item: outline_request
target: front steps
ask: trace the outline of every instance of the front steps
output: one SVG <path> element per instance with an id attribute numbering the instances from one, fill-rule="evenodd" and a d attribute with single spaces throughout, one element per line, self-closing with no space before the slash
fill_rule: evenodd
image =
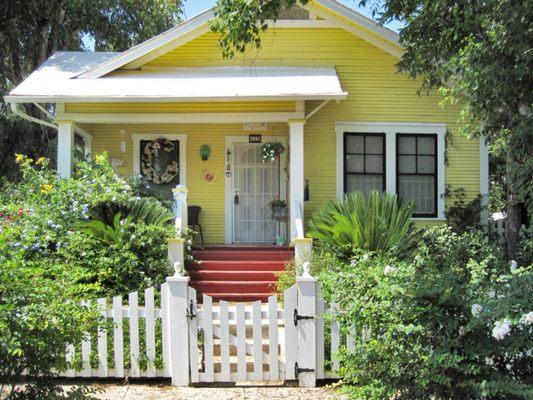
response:
<path id="1" fill-rule="evenodd" d="M 199 262 L 188 266 L 187 270 L 191 278 L 190 286 L 196 288 L 200 300 L 203 293 L 212 297 L 214 301 L 224 300 L 233 302 L 258 301 L 266 302 L 269 296 L 276 292 L 277 272 L 283 271 L 285 263 L 295 256 L 293 250 L 287 247 L 254 247 L 224 246 L 201 249 L 194 252 L 194 259 Z"/>

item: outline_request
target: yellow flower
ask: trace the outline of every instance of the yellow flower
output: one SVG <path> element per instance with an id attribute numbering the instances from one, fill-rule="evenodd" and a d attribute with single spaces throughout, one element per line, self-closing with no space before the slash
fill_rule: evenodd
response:
<path id="1" fill-rule="evenodd" d="M 49 193 L 51 190 L 52 189 L 52 185 L 50 184 L 44 184 L 42 185 L 41 186 L 41 193 L 45 195 Z"/>
<path id="2" fill-rule="evenodd" d="M 102 155 L 96 155 L 95 157 L 95 161 L 98 163 L 102 162 L 104 158 Z"/>
<path id="3" fill-rule="evenodd" d="M 21 154 L 16 154 L 16 162 L 17 164 L 21 164 L 24 160 L 24 156 Z"/>
<path id="4" fill-rule="evenodd" d="M 40 165 L 44 163 L 46 159 L 43 157 L 41 157 L 37 159 L 36 164 L 36 165 Z"/>

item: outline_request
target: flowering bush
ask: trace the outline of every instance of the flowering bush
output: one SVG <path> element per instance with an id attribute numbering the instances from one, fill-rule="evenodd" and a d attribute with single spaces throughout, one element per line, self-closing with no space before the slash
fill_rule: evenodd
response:
<path id="1" fill-rule="evenodd" d="M 522 399 L 531 398 L 532 355 L 531 344 L 533 314 L 531 310 L 533 277 L 531 265 L 509 265 L 503 261 L 498 250 L 480 234 L 457 235 L 445 227 L 426 230 L 413 258 L 401 261 L 383 254 L 360 251 L 348 262 L 334 263 L 319 276 L 327 299 L 336 299 L 341 330 L 355 336 L 355 350 L 349 353 L 344 347 L 341 351 L 341 372 L 346 391 L 355 399 L 419 399 L 424 398 L 447 399 Z"/>

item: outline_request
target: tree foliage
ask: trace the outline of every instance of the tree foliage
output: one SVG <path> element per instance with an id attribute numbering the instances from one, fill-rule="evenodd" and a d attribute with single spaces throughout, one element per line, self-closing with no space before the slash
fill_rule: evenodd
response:
<path id="1" fill-rule="evenodd" d="M 34 70 L 56 51 L 88 51 L 87 43 L 94 41 L 94 49 L 98 51 L 123 51 L 159 33 L 177 23 L 181 14 L 182 0 L 45 0 L 27 1 L 7 0 L 0 2 L 0 97 L 2 97 Z M 50 129 L 24 121 L 9 114 L 3 99 L 0 103 L 0 174 L 12 177 L 16 172 L 14 165 L 14 153 L 23 153 L 33 157 L 48 156 L 55 160 L 55 136 Z M 40 111 L 33 107 L 27 106 L 26 111 L 34 116 L 41 116 Z"/>

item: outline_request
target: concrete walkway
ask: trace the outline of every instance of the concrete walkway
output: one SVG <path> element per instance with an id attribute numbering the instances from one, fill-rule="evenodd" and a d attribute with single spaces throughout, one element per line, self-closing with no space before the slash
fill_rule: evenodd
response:
<path id="1" fill-rule="evenodd" d="M 270 387 L 266 386 L 260 387 L 198 387 L 176 388 L 171 386 L 155 385 L 118 385 L 120 384 L 106 385 L 96 384 L 91 386 L 100 391 L 95 395 L 98 399 L 107 400 L 202 400 L 257 400 L 261 399 L 276 400 L 286 399 L 309 400 L 325 399 L 330 400 L 344 398 L 332 389 L 324 388 L 303 389 L 295 387 Z"/>

